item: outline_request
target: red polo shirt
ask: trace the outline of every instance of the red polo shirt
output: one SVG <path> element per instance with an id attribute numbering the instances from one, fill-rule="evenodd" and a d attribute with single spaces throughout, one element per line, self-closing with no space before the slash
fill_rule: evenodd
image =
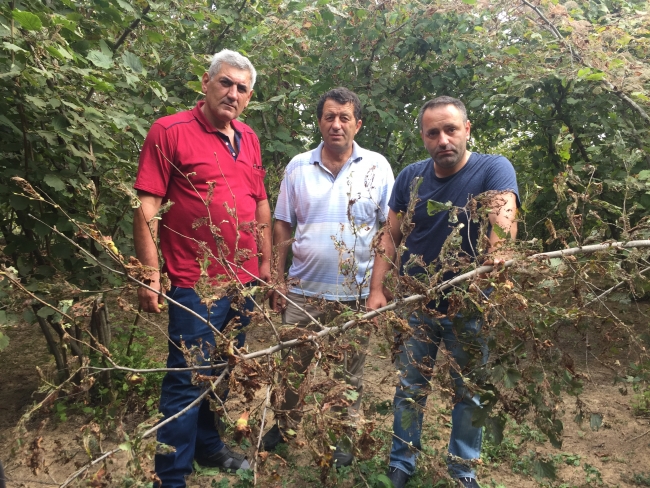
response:
<path id="1" fill-rule="evenodd" d="M 201 110 L 204 101 L 200 101 L 194 109 L 158 119 L 152 126 L 146 138 L 140 155 L 139 166 L 134 187 L 139 190 L 163 197 L 163 203 L 172 202 L 170 209 L 163 214 L 159 227 L 160 246 L 164 260 L 163 271 L 167 272 L 172 284 L 181 287 L 194 287 L 200 276 L 199 260 L 209 259 L 208 275 L 222 282 L 237 279 L 244 283 L 254 280 L 246 271 L 258 276 L 258 262 L 256 240 L 252 230 L 257 202 L 267 199 L 263 181 L 266 172 L 262 169 L 259 139 L 250 127 L 235 120 L 230 123 L 241 135 L 239 153 L 235 160 L 214 127 L 208 121 Z M 205 245 L 215 257 L 224 256 L 231 264 L 229 268 L 201 249 Z M 209 229 L 211 222 L 216 238 Z"/>

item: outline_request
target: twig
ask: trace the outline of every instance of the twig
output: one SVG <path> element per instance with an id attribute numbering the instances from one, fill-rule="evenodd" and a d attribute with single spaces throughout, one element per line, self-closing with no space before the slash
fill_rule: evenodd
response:
<path id="1" fill-rule="evenodd" d="M 631 442 L 636 440 L 650 433 L 650 429 L 642 434 L 635 437 L 629 440 L 628 442 Z"/>
<path id="2" fill-rule="evenodd" d="M 253 468 L 254 472 L 254 486 L 257 481 L 257 461 L 259 454 L 261 444 L 265 425 L 266 414 L 269 403 L 271 385 L 268 385 L 267 387 L 265 400 L 260 427 L 257 445 L 255 453 L 254 466 Z"/>
<path id="3" fill-rule="evenodd" d="M 549 21 L 539 9 L 530 3 L 526 0 L 522 0 L 523 3 L 536 12 L 539 17 L 548 25 L 550 30 L 557 39 L 563 41 L 570 51 L 573 62 L 574 57 L 578 61 L 582 62 L 582 58 L 574 52 L 572 47 L 563 37 L 559 31 L 552 22 Z"/>
<path id="4" fill-rule="evenodd" d="M 344 332 L 361 321 L 368 320 L 378 316 L 385 312 L 393 310 L 404 304 L 408 304 L 430 299 L 437 294 L 483 273 L 488 273 L 493 270 L 493 266 L 480 266 L 474 270 L 463 274 L 444 282 L 430 290 L 426 295 L 413 295 L 401 300 L 389 304 L 379 309 L 366 313 L 355 319 L 349 321 L 341 326 L 327 327 L 317 333 L 301 339 L 295 339 L 277 344 L 268 348 L 239 356 L 244 360 L 253 359 L 263 356 L 272 354 L 281 350 L 317 340 L 332 333 Z M 512 259 L 505 262 L 502 267 L 508 268 L 521 261 L 536 261 L 579 254 L 587 254 L 606 250 L 623 249 L 639 247 L 650 247 L 650 240 L 636 240 L 638 241 L 604 243 L 543 253 L 534 254 L 523 260 Z M 136 370 L 119 366 L 120 370 L 136 372 L 150 372 L 166 371 L 166 369 L 160 368 L 153 370 Z M 191 368 L 177 368 L 173 370 L 187 370 Z M 214 365 L 216 369 L 225 365 Z M 202 367 L 194 367 L 195 370 Z M 94 368 L 100 371 L 101 368 Z"/>
<path id="5" fill-rule="evenodd" d="M 575 59 L 585 66 L 589 67 L 578 54 L 574 53 L 572 46 L 563 37 L 557 28 L 545 17 L 541 11 L 526 0 L 522 0 L 523 3 L 536 12 L 539 17 L 548 25 L 551 32 L 557 39 L 563 41 L 570 51 L 571 52 L 572 60 Z M 646 113 L 644 109 L 635 102 L 624 93 L 616 88 L 612 83 L 607 80 L 602 80 L 602 82 L 609 91 L 619 97 L 634 109 L 645 121 L 650 123 L 650 116 Z"/>
<path id="6" fill-rule="evenodd" d="M 140 438 L 143 439 L 147 437 L 165 425 L 179 417 L 201 402 L 214 389 L 208 388 L 198 397 L 186 407 L 174 415 L 157 424 L 153 427 L 143 433 Z M 123 449 L 119 447 L 103 454 L 91 462 L 82 467 L 70 476 L 64 483 L 60 485 L 60 488 L 64 488 L 70 484 L 71 482 L 93 466 L 101 462 L 112 455 L 122 450 Z M 221 382 L 229 370 L 226 368 L 212 385 L 215 386 Z"/>

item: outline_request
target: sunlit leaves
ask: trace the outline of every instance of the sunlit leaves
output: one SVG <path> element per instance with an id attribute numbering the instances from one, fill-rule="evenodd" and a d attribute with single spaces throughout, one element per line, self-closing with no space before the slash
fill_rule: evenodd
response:
<path id="1" fill-rule="evenodd" d="M 30 12 L 17 10 L 12 10 L 12 16 L 15 20 L 19 22 L 22 27 L 23 28 L 29 31 L 36 31 L 42 29 L 42 23 L 40 18 L 36 15 Z"/>
<path id="2" fill-rule="evenodd" d="M 12 43 L 4 41 L 2 45 L 5 50 L 16 52 L 27 52 L 26 50 Z"/>

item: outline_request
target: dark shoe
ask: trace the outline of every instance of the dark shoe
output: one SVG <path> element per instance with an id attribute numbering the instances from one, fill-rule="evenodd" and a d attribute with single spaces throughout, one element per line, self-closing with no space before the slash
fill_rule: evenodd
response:
<path id="1" fill-rule="evenodd" d="M 410 477 L 407 473 L 397 468 L 390 467 L 386 475 L 392 484 L 392 487 L 387 488 L 404 488 Z"/>
<path id="2" fill-rule="evenodd" d="M 354 454 L 347 452 L 337 445 L 336 449 L 333 455 L 333 463 L 335 467 L 341 467 L 350 466 L 354 459 Z"/>
<path id="3" fill-rule="evenodd" d="M 245 470 L 250 470 L 250 464 L 244 455 L 230 450 L 228 446 L 224 445 L 224 447 L 219 451 L 206 457 L 196 456 L 195 459 L 200 466 L 207 467 L 215 467 L 223 469 L 230 472 L 235 472 L 240 469 Z"/>
<path id="4" fill-rule="evenodd" d="M 262 440 L 263 447 L 265 451 L 271 451 L 275 449 L 279 444 L 283 443 L 287 443 L 288 437 L 286 433 L 276 424 L 263 435 Z"/>
<path id="5" fill-rule="evenodd" d="M 481 488 L 475 478 L 467 477 L 461 477 L 463 478 L 458 478 L 458 480 L 461 485 L 462 486 L 466 488 Z"/>

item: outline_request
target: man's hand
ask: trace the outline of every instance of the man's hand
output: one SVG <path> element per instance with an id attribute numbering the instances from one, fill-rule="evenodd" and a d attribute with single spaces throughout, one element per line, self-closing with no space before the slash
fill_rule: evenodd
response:
<path id="1" fill-rule="evenodd" d="M 493 257 L 485 260 L 482 264 L 482 266 L 492 266 L 493 268 L 492 274 L 493 273 L 497 274 L 498 278 L 497 277 L 498 282 L 503 282 L 507 281 L 507 275 L 505 265 L 507 259 L 502 257 Z M 488 279 L 488 273 L 482 273 L 477 277 L 481 280 Z"/>
<path id="2" fill-rule="evenodd" d="M 270 283 L 271 279 L 272 279 L 270 267 L 270 262 L 266 261 L 265 262 L 261 262 L 259 266 L 259 279 L 262 281 L 266 283 Z M 260 283 L 261 286 L 265 283 Z"/>
<path id="3" fill-rule="evenodd" d="M 384 293 L 380 291 L 372 292 L 372 290 L 369 296 L 366 301 L 366 307 L 368 311 L 375 310 L 383 307 L 387 305 L 388 301 Z"/>
<path id="4" fill-rule="evenodd" d="M 287 305 L 286 299 L 279 294 L 281 293 L 285 296 L 287 295 L 288 291 L 286 284 L 282 283 L 277 286 L 277 291 L 275 290 L 270 293 L 269 300 L 271 309 L 276 312 L 283 312 Z"/>
<path id="5" fill-rule="evenodd" d="M 149 313 L 161 313 L 161 309 L 164 302 L 163 295 L 150 290 L 144 287 L 139 287 L 138 292 L 138 298 L 142 311 Z M 153 288 L 160 289 L 160 283 L 159 281 L 153 282 L 149 285 Z"/>

